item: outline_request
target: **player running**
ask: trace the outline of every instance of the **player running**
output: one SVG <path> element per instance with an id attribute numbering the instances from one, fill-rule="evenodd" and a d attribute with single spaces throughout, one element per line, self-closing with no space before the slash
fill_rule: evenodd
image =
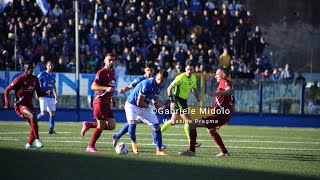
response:
<path id="1" fill-rule="evenodd" d="M 36 91 L 37 95 L 41 97 L 41 96 L 50 95 L 50 91 L 42 92 L 40 86 L 39 81 L 37 77 L 32 75 L 34 67 L 32 62 L 26 62 L 24 66 L 24 73 L 13 80 L 11 84 L 6 88 L 4 92 L 5 104 L 4 108 L 7 109 L 9 108 L 9 92 L 13 89 L 15 92 L 15 100 L 14 107 L 16 114 L 23 118 L 30 124 L 30 133 L 28 141 L 24 148 L 31 149 L 40 148 L 44 146 L 39 137 L 39 131 L 38 122 L 35 110 L 32 103 L 32 98 L 34 94 L 34 91 Z M 35 146 L 32 145 L 35 139 Z"/>
<path id="2" fill-rule="evenodd" d="M 116 82 L 116 78 L 115 74 L 113 70 L 114 62 L 114 56 L 110 53 L 108 53 L 104 60 L 105 65 L 102 69 L 97 72 L 94 80 L 91 86 L 91 89 L 97 91 L 97 93 L 93 102 L 93 115 L 97 122 L 98 123 L 90 123 L 90 126 L 83 126 L 81 132 L 81 133 L 86 131 L 90 128 L 95 128 L 88 146 L 86 150 L 88 152 L 97 152 L 95 145 L 96 142 L 99 138 L 103 130 L 112 130 L 116 128 L 116 124 L 113 113 L 110 106 L 111 100 L 113 95 L 114 89 Z"/>

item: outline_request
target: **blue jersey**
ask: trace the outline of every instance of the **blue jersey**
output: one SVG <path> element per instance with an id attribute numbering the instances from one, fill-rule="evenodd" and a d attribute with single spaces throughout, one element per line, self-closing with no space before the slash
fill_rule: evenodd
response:
<path id="1" fill-rule="evenodd" d="M 55 74 L 51 73 L 47 73 L 46 71 L 43 71 L 39 73 L 37 77 L 38 77 L 40 84 L 41 90 L 45 92 L 46 91 L 50 90 L 50 95 L 45 96 L 47 97 L 52 97 L 52 98 L 54 97 L 53 93 L 53 89 L 56 82 L 55 78 Z"/>
<path id="2" fill-rule="evenodd" d="M 136 86 L 135 87 L 130 94 L 127 99 L 127 102 L 133 105 L 137 106 L 138 96 L 140 95 L 145 96 L 145 98 L 144 102 L 147 104 L 149 104 L 152 99 L 157 95 L 159 94 L 164 85 L 161 85 L 160 87 L 156 85 L 155 78 L 157 77 L 151 77 L 153 78 L 146 79 L 144 80 Z"/>
<path id="3" fill-rule="evenodd" d="M 130 84 L 133 88 L 142 81 L 148 78 L 144 75 L 143 75 L 141 76 L 140 76 L 134 79 Z"/>

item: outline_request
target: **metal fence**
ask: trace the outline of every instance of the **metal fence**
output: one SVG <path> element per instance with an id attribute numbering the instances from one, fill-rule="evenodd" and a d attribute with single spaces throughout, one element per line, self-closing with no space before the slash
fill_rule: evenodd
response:
<path id="1" fill-rule="evenodd" d="M 248 80 L 241 80 L 239 81 L 233 81 L 236 101 L 236 111 L 239 112 L 262 113 L 287 114 L 320 114 L 320 105 L 313 101 L 315 95 L 311 95 L 310 88 L 305 86 L 305 84 L 294 84 L 290 82 L 279 81 L 279 82 Z M 197 88 L 201 98 L 201 103 L 197 102 L 192 93 L 190 93 L 188 101 L 189 106 L 213 107 L 214 102 L 214 98 L 208 98 L 204 96 L 206 93 L 216 91 L 217 85 L 215 78 L 212 76 L 197 76 L 198 83 Z M 57 106 L 57 108 L 72 109 L 76 109 L 76 95 L 59 95 Z M 93 96 L 89 95 L 86 96 L 80 95 L 80 109 L 92 109 L 92 104 Z M 114 95 L 116 104 L 115 109 L 123 109 L 126 99 L 127 95 Z M 166 89 L 172 81 L 172 79 L 167 79 L 165 86 L 160 95 L 160 99 L 164 104 L 168 99 Z M 14 101 L 14 94 L 10 94 L 11 108 Z M 34 98 L 34 106 L 38 109 L 38 101 Z M 320 92 L 318 92 L 316 99 L 319 99 Z M 3 98 L 0 98 L 0 103 L 3 103 Z M 0 97 L 4 97 L 2 93 Z"/>

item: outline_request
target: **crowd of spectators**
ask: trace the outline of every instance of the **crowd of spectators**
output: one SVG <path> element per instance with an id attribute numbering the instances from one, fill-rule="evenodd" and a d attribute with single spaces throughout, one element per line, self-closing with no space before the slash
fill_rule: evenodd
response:
<path id="1" fill-rule="evenodd" d="M 262 30 L 256 23 L 250 11 L 237 1 L 219 0 L 127 0 L 120 1 L 114 0 L 79 0 L 80 14 L 79 30 L 80 54 L 80 65 L 82 73 L 94 73 L 103 66 L 103 57 L 108 52 L 112 52 L 116 57 L 115 74 L 139 75 L 143 73 L 144 64 L 148 61 L 154 61 L 158 70 L 167 69 L 172 77 L 175 72 L 183 71 L 186 63 L 192 63 L 195 67 L 196 72 L 214 72 L 220 65 L 231 69 L 231 78 L 236 79 L 248 78 L 277 80 L 282 79 L 293 79 L 293 73 L 288 64 L 280 71 L 272 66 L 272 57 L 269 51 L 269 45 L 266 41 Z M 50 60 L 55 63 L 55 72 L 75 72 L 76 65 L 75 56 L 75 34 L 74 5 L 72 0 L 48 0 L 51 7 L 50 11 L 45 17 L 34 0 L 21 0 L 9 5 L 0 17 L 0 70 L 22 70 L 24 62 L 28 60 L 33 61 L 36 67 L 35 71 L 43 71 L 45 61 Z M 95 21 L 95 7 L 98 3 L 97 16 Z M 16 50 L 16 59 L 14 55 L 15 43 L 17 43 Z M 17 37 L 13 34 L 16 25 Z"/>

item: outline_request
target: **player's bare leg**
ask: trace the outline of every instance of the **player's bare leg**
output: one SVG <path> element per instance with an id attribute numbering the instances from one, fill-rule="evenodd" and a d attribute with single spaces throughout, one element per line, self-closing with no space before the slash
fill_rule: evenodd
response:
<path id="1" fill-rule="evenodd" d="M 93 122 L 83 121 L 82 125 L 81 134 L 83 137 L 87 131 L 91 128 L 95 128 L 98 127 L 98 123 L 97 122 Z M 105 130 L 114 130 L 116 126 L 116 122 L 114 118 L 108 118 L 107 122 L 106 120 L 106 125 L 104 129 Z"/>
<path id="2" fill-rule="evenodd" d="M 108 118 L 107 123 L 106 121 L 106 125 L 104 129 L 105 130 L 114 130 L 116 127 L 116 123 L 115 118 Z"/>

